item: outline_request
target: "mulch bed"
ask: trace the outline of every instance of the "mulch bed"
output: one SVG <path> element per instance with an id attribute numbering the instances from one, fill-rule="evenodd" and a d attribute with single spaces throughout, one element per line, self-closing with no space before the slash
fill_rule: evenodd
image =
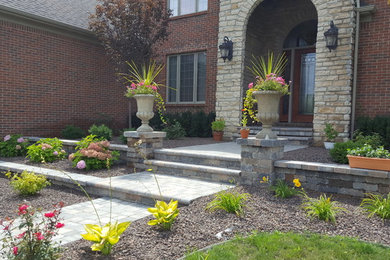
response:
<path id="1" fill-rule="evenodd" d="M 338 235 L 354 237 L 371 242 L 375 242 L 390 246 L 390 221 L 383 221 L 377 217 L 367 218 L 367 214 L 358 207 L 360 200 L 352 197 L 336 195 L 332 198 L 339 201 L 341 206 L 346 208 L 349 212 L 343 213 L 337 218 L 337 223 L 335 224 L 313 219 L 309 219 L 301 209 L 301 198 L 282 199 L 274 197 L 272 193 L 264 186 L 257 186 L 241 186 L 234 189 L 238 191 L 251 193 L 251 197 L 248 203 L 248 208 L 244 217 L 240 218 L 234 215 L 223 212 L 211 213 L 205 210 L 207 203 L 211 201 L 213 196 L 204 197 L 197 200 L 188 206 L 180 208 L 180 213 L 172 230 L 163 232 L 147 225 L 150 216 L 134 222 L 122 236 L 119 242 L 114 248 L 113 253 L 109 259 L 177 259 L 192 250 L 197 249 L 222 241 L 216 237 L 216 234 L 230 228 L 233 232 L 223 233 L 223 239 L 231 239 L 236 234 L 248 234 L 255 230 L 262 231 L 292 231 L 301 233 L 312 232 L 330 235 Z M 90 250 L 91 242 L 81 240 L 68 245 L 62 259 L 108 259 Z M 320 195 L 316 192 L 308 192 L 312 198 Z"/>
<path id="2" fill-rule="evenodd" d="M 45 211 L 49 211 L 53 209 L 52 205 L 62 201 L 64 202 L 64 206 L 68 206 L 74 204 L 82 202 L 89 200 L 83 193 L 77 190 L 65 187 L 54 185 L 49 186 L 40 191 L 37 195 L 31 196 L 21 196 L 16 193 L 9 184 L 9 180 L 4 177 L 4 173 L 0 172 L 1 175 L 0 180 L 0 219 L 4 219 L 7 217 L 14 218 L 17 216 L 18 206 L 21 204 L 27 204 L 36 208 L 41 208 Z"/>

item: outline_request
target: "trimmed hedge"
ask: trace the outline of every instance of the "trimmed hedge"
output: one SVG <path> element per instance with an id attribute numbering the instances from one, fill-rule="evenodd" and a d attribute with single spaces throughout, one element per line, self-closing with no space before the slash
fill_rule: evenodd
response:
<path id="1" fill-rule="evenodd" d="M 356 122 L 356 127 L 358 131 L 362 132 L 363 135 L 371 135 L 374 133 L 378 133 L 383 139 L 383 143 L 385 147 L 385 148 L 389 149 L 390 147 L 390 116 L 376 116 L 375 118 L 363 117 L 358 118 Z"/>

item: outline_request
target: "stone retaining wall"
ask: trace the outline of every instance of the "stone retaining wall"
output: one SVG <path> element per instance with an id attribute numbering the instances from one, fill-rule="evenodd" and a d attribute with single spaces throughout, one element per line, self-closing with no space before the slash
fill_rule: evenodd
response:
<path id="1" fill-rule="evenodd" d="M 363 169 L 351 168 L 347 165 L 307 162 L 282 160 L 274 162 L 275 178 L 284 180 L 291 183 L 294 178 L 299 178 L 303 187 L 312 190 L 350 195 L 354 196 L 363 197 L 365 193 L 377 193 L 386 194 L 390 192 L 390 172 L 386 171 L 367 170 Z"/>

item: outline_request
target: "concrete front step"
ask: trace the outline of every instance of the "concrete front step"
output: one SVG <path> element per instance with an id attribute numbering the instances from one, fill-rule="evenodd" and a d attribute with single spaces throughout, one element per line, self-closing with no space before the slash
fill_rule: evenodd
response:
<path id="1" fill-rule="evenodd" d="M 79 189 L 79 184 L 90 194 L 101 196 L 111 196 L 118 199 L 135 202 L 148 205 L 154 205 L 156 199 L 161 199 L 167 201 L 171 199 L 178 200 L 180 205 L 187 205 L 197 198 L 213 194 L 220 191 L 234 187 L 234 185 L 229 184 L 217 183 L 208 181 L 167 175 L 155 174 L 148 172 L 142 172 L 107 178 L 101 178 L 82 174 L 65 172 L 56 170 L 14 163 L 10 162 L 0 161 L 0 169 L 16 172 L 21 172 L 25 170 L 39 174 L 45 175 L 52 183 Z"/>
<path id="2" fill-rule="evenodd" d="M 194 164 L 175 162 L 156 160 L 148 160 L 144 162 L 144 163 L 154 169 L 157 173 L 178 176 L 186 177 L 224 183 L 236 183 L 239 179 L 241 175 L 241 171 L 240 170 L 209 166 Z"/>
<path id="3" fill-rule="evenodd" d="M 241 165 L 240 156 L 233 155 L 207 154 L 197 151 L 187 151 L 180 150 L 180 151 L 172 149 L 161 149 L 155 151 L 154 154 L 155 159 L 160 161 L 179 162 L 183 163 L 215 167 L 226 168 L 230 169 L 239 170 Z"/>

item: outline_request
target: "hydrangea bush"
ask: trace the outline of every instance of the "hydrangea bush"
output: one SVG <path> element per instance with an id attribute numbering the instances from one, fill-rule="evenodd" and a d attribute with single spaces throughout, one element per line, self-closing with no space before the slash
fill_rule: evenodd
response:
<path id="1" fill-rule="evenodd" d="M 76 152 L 69 155 L 68 159 L 72 162 L 73 167 L 80 169 L 88 169 L 86 170 L 95 169 L 111 168 L 113 162 L 119 159 L 119 152 L 109 150 L 110 143 L 106 140 L 102 141 L 94 135 L 90 135 L 77 143 Z"/>
<path id="2" fill-rule="evenodd" d="M 27 149 L 29 145 L 29 143 L 28 139 L 24 138 L 20 135 L 6 135 L 0 143 L 0 156 L 5 157 L 9 157 L 22 156 L 26 155 Z"/>
<path id="3" fill-rule="evenodd" d="M 43 213 L 27 205 L 20 205 L 18 211 L 18 224 L 16 224 L 15 219 L 7 219 L 4 221 L 0 221 L 0 225 L 2 226 L 2 247 L 1 254 L 7 259 L 27 259 L 31 260 L 54 259 L 58 259 L 61 255 L 61 250 L 60 246 L 52 241 L 53 237 L 57 235 L 60 228 L 64 227 L 64 223 L 61 223 L 59 217 L 63 204 L 62 202 L 54 205 L 55 209 L 51 212 Z"/>
<path id="4" fill-rule="evenodd" d="M 42 139 L 27 148 L 27 158 L 34 162 L 39 162 L 43 163 L 52 162 L 63 159 L 66 157 L 66 153 L 62 148 L 62 141 L 61 141 L 57 138 L 45 138 L 47 139 Z"/>

